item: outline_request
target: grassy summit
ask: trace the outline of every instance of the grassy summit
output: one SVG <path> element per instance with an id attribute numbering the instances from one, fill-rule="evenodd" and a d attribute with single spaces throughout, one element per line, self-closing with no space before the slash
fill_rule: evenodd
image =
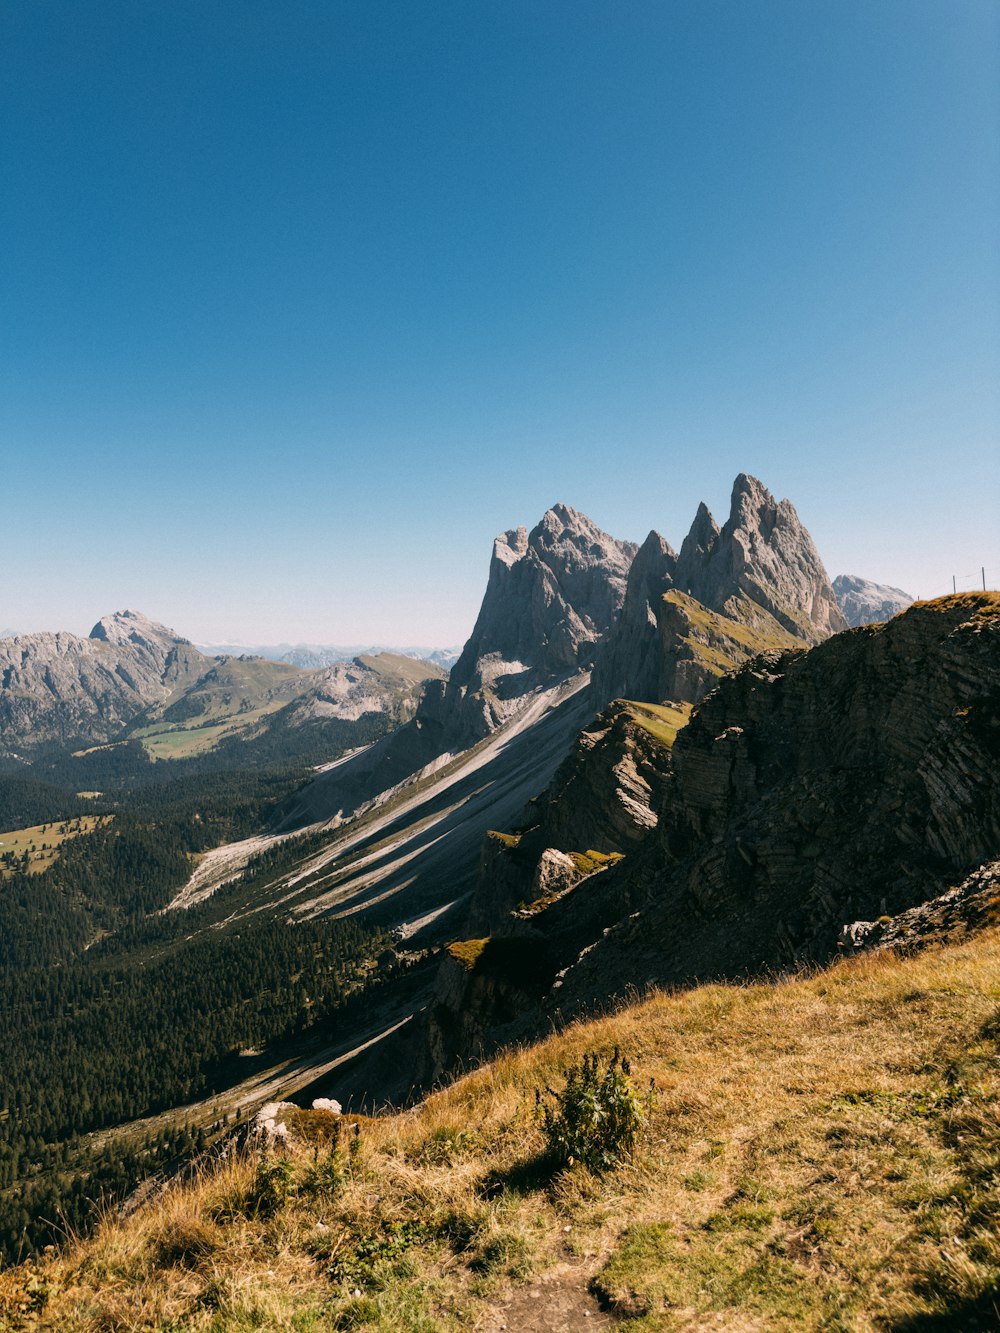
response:
<path id="1" fill-rule="evenodd" d="M 497 1060 L 404 1114 L 343 1122 L 340 1147 L 332 1158 L 325 1147 L 333 1121 L 325 1111 L 294 1116 L 288 1154 L 241 1155 L 168 1190 L 150 1205 L 39 1265 L 0 1273 L 0 1329 L 323 1330 L 543 1329 L 569 1313 L 583 1326 L 646 1330 L 933 1330 L 994 1328 L 1000 1315 L 1000 930 L 996 923 L 978 936 L 906 960 L 889 954 L 863 957 L 807 977 L 753 986 L 704 986 L 676 996 L 661 994 Z M 541 1158 L 543 1139 L 533 1113 L 535 1087 L 560 1086 L 560 1072 L 588 1050 L 617 1046 L 630 1057 L 637 1086 L 655 1081 L 655 1109 L 634 1159 L 599 1178 L 577 1167 L 553 1175 Z"/>

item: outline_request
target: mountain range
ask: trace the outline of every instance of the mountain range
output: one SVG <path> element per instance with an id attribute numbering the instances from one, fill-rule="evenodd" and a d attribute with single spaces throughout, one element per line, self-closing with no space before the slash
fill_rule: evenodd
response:
<path id="1" fill-rule="evenodd" d="M 208 657 L 175 632 L 128 609 L 100 619 L 86 638 L 66 633 L 19 635 L 0 641 L 0 754 L 19 756 L 52 745 L 78 750 L 137 741 L 156 759 L 208 753 L 223 743 L 254 743 L 281 729 L 302 743 L 304 733 L 322 722 L 355 723 L 367 716 L 393 726 L 412 714 L 422 685 L 445 674 L 437 665 L 384 653 L 314 670 L 254 657 Z"/>
<path id="2" fill-rule="evenodd" d="M 314 670 L 257 656 L 210 655 L 134 611 L 104 617 L 89 635 L 24 635 L 0 641 L 0 798 L 21 820 L 3 835 L 0 966 L 11 1003 L 0 1014 L 0 1251 L 45 1244 L 53 1215 L 85 1227 L 89 1200 L 111 1185 L 122 1190 L 176 1161 L 179 1142 L 254 1147 L 239 1117 L 269 1101 L 269 1124 L 319 1125 L 301 1103 L 365 1108 L 407 1102 L 512 1044 L 523 1044 L 657 987 L 697 995 L 721 1014 L 752 980 L 781 1002 L 782 985 L 859 953 L 915 954 L 939 942 L 976 941 L 1000 919 L 1000 595 L 982 591 L 913 604 L 902 593 L 845 575 L 832 583 L 792 504 L 741 473 L 721 526 L 702 504 L 678 548 L 654 530 L 640 546 L 617 539 L 565 504 L 495 539 L 480 616 L 452 671 L 399 654 L 363 655 Z M 419 1148 L 449 1190 L 474 1132 L 451 1126 L 438 1144 Z M 243 1206 L 212 1213 L 212 1227 L 260 1218 Z M 335 1243 L 361 1255 L 369 1233 L 349 1231 Z M 508 1187 L 484 1174 L 480 1203 Z M 316 1152 L 299 1203 L 319 1179 Z M 837 1097 L 868 1097 L 846 1078 Z"/>

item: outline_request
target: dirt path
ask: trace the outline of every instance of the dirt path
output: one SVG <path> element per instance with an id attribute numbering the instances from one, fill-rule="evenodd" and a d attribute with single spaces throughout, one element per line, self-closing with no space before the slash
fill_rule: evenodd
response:
<path id="1" fill-rule="evenodd" d="M 507 1304 L 496 1311 L 482 1333 L 561 1333 L 589 1333 L 593 1330 L 612 1330 L 615 1321 L 603 1311 L 589 1290 L 588 1284 L 592 1273 L 591 1268 L 581 1263 L 563 1262 L 548 1270 L 532 1283 L 517 1290 Z"/>

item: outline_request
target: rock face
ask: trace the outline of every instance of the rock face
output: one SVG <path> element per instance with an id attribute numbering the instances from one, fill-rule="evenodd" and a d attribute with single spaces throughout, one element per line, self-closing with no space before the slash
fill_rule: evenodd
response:
<path id="1" fill-rule="evenodd" d="M 482 738 L 509 718 L 527 692 L 570 675 L 590 664 L 599 643 L 617 621 L 636 546 L 605 534 L 584 515 L 560 503 L 548 511 L 530 533 L 523 527 L 500 534 L 495 541 L 486 592 L 473 633 L 452 670 L 443 703 L 445 712 L 460 720 L 471 741 Z"/>
<path id="2" fill-rule="evenodd" d="M 720 682 L 677 734 L 668 770 L 650 792 L 658 822 L 621 860 L 581 879 L 533 913 L 530 927 L 549 960 L 551 985 L 546 998 L 522 1015 L 520 1029 L 505 1021 L 504 1041 L 539 1030 L 557 1007 L 565 1014 L 632 986 L 743 976 L 834 958 L 845 922 L 879 923 L 879 934 L 889 942 L 934 930 L 933 922 L 981 922 L 995 914 L 995 876 L 970 880 L 955 902 L 946 891 L 1000 856 L 1000 595 L 981 592 L 916 604 L 889 622 L 841 634 L 815 647 L 762 654 Z M 491 1048 L 486 1027 L 477 1035 L 478 1050 Z"/>
<path id="3" fill-rule="evenodd" d="M 836 637 L 809 651 L 766 655 L 749 663 L 709 695 L 677 738 L 670 803 L 653 838 L 646 863 L 608 873 L 632 878 L 633 901 L 642 900 L 641 924 L 622 934 L 622 946 L 664 980 L 737 973 L 831 957 L 842 922 L 897 914 L 929 899 L 1000 852 L 1000 601 L 996 594 L 969 594 L 916 605 L 890 622 Z M 679 919 L 687 923 L 681 939 L 671 925 Z"/>
<path id="4" fill-rule="evenodd" d="M 544 793 L 529 803 L 515 834 L 490 833 L 485 841 L 478 884 L 468 915 L 470 933 L 509 929 L 508 914 L 520 903 L 529 904 L 569 887 L 585 875 L 612 864 L 623 852 L 636 846 L 658 821 L 657 806 L 670 768 L 670 747 L 674 730 L 686 721 L 686 714 L 647 709 L 618 701 L 581 732 Z"/>
<path id="5" fill-rule="evenodd" d="M 726 672 L 757 651 L 800 643 L 813 644 L 847 627 L 814 545 L 789 500 L 776 501 L 759 480 L 742 473 L 734 482 L 729 519 L 721 530 L 703 503 L 677 556 L 658 533 L 650 534 L 633 563 L 620 618 L 597 663 L 594 675 L 595 691 L 602 701 L 620 697 L 656 702 L 670 699 L 695 703 Z"/>
<path id="6" fill-rule="evenodd" d="M 914 602 L 913 597 L 898 588 L 875 583 L 857 576 L 839 575 L 834 580 L 832 586 L 839 606 L 849 626 L 853 627 L 885 621 L 904 610 Z"/>
<path id="7" fill-rule="evenodd" d="M 601 882 L 627 851 L 637 847 L 657 825 L 658 809 L 670 775 L 670 745 L 687 715 L 682 711 L 618 703 L 609 708 L 581 733 L 544 793 L 529 805 L 517 834 L 490 832 L 484 842 L 477 885 L 466 920 L 466 934 L 479 938 L 460 943 L 443 965 L 425 1027 L 429 1065 L 420 1074 L 430 1082 L 444 1074 L 456 1059 L 467 1059 L 515 1034 L 519 1017 L 541 1002 L 560 951 L 535 924 L 583 882 Z M 530 969 L 512 963 L 523 956 L 531 961 Z"/>
<path id="8" fill-rule="evenodd" d="M 861 921 L 845 924 L 837 943 L 846 953 L 893 950 L 902 954 L 912 954 L 924 948 L 945 942 L 955 942 L 984 928 L 1000 924 L 1000 860 L 995 860 L 977 869 L 961 883 L 935 898 L 891 917 L 886 916 L 874 921 Z"/>
<path id="9" fill-rule="evenodd" d="M 150 705 L 164 700 L 184 682 L 195 680 L 210 664 L 188 641 L 132 610 L 101 618 L 87 638 L 61 633 L 43 633 L 20 636 L 0 642 L 0 746 L 9 750 L 42 743 L 105 742 L 117 737 L 125 726 Z"/>
<path id="10" fill-rule="evenodd" d="M 627 698 L 656 701 L 669 696 L 662 694 L 662 656 L 659 617 L 663 596 L 673 585 L 677 557 L 670 545 L 659 533 L 652 531 L 639 549 L 630 569 L 620 618 L 598 659 L 594 672 L 595 692 L 604 700 Z"/>
<path id="11" fill-rule="evenodd" d="M 729 517 L 720 531 L 703 505 L 680 551 L 674 585 L 714 611 L 739 618 L 747 613 L 747 601 L 764 610 L 788 632 L 813 644 L 847 627 L 815 546 L 788 499 L 777 502 L 759 480 L 741 473 L 734 483 Z"/>

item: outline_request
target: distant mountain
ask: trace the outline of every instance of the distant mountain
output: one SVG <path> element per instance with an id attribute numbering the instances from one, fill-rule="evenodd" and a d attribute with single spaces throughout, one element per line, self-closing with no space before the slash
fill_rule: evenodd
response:
<path id="1" fill-rule="evenodd" d="M 0 630 L 0 639 L 16 637 L 17 631 L 10 629 Z"/>
<path id="2" fill-rule="evenodd" d="M 833 589 L 839 606 L 849 626 L 854 627 L 888 620 L 912 604 L 915 598 L 902 590 L 888 585 L 881 585 L 857 576 L 839 575 L 833 582 Z"/>
<path id="3" fill-rule="evenodd" d="M 234 741 L 272 741 L 313 725 L 377 720 L 382 729 L 412 717 L 425 684 L 446 675 L 437 665 L 396 655 L 379 654 L 312 670 L 255 656 L 207 656 L 175 632 L 134 611 L 123 611 L 99 620 L 87 638 L 59 633 L 24 635 L 0 641 L 0 753 L 22 753 L 46 744 L 83 748 L 138 740 L 155 759 L 189 758 Z M 302 750 L 301 735 L 287 742 L 289 751 Z M 373 739 L 369 725 L 354 743 Z M 340 730 L 341 742 L 351 743 L 349 735 Z"/>
<path id="4" fill-rule="evenodd" d="M 199 650 L 210 656 L 250 655 L 287 663 L 307 669 L 318 669 L 365 656 L 388 654 L 429 661 L 448 670 L 458 658 L 461 647 L 437 648 L 364 644 L 347 645 L 297 644 L 292 645 L 287 643 L 246 645 L 245 644 L 197 644 Z"/>
<path id="5" fill-rule="evenodd" d="M 113 739 L 148 706 L 163 701 L 195 680 L 209 663 L 185 638 L 133 611 L 125 611 L 100 619 L 86 639 L 69 633 L 40 633 L 21 635 L 0 642 L 0 748 L 11 749 L 48 742 L 101 744 Z"/>

